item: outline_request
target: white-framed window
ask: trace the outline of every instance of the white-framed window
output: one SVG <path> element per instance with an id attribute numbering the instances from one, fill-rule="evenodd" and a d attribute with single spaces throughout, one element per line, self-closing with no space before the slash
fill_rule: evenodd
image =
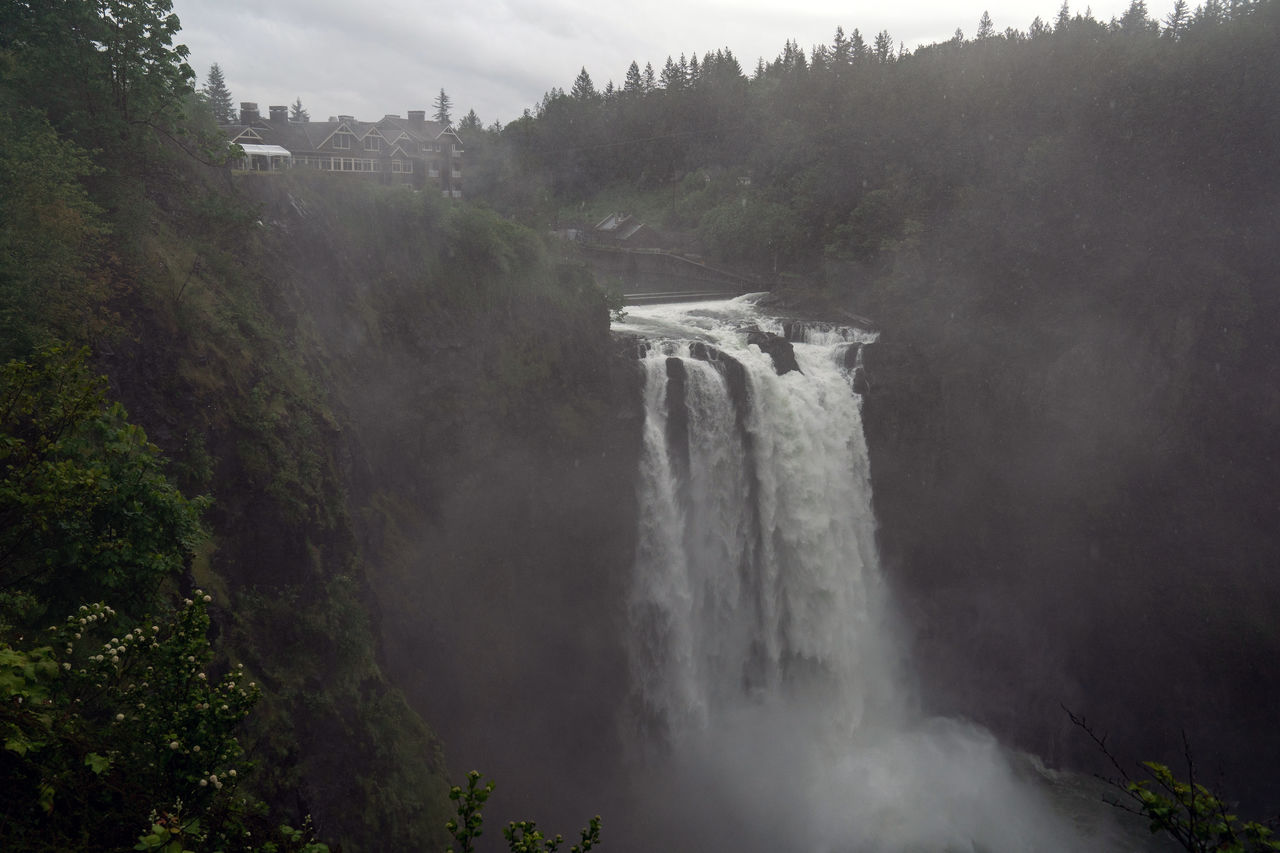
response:
<path id="1" fill-rule="evenodd" d="M 368 151 L 381 151 L 381 138 L 371 135 L 364 138 L 364 149 Z"/>
<path id="2" fill-rule="evenodd" d="M 454 178 L 462 178 L 462 170 L 455 168 L 451 172 L 451 176 Z"/>
<path id="3" fill-rule="evenodd" d="M 333 138 L 333 147 L 336 149 L 349 149 L 352 147 L 351 143 L 353 138 L 351 134 L 343 133 L 336 133 Z"/>

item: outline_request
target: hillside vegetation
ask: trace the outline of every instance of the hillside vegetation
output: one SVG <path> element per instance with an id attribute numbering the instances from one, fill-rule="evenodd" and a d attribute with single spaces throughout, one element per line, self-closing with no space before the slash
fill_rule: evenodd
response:
<path id="1" fill-rule="evenodd" d="M 1176 763 L 1182 729 L 1236 797 L 1274 808 L 1280 797 L 1273 759 L 1280 699 L 1278 619 L 1280 387 L 1275 330 L 1280 324 L 1280 66 L 1280 5 L 1272 2 L 1177 4 L 1161 22 L 1138 0 L 1117 20 L 1102 23 L 1063 4 L 1056 17 L 1003 31 L 985 15 L 973 35 L 904 52 L 890 34 L 837 30 L 831 42 L 808 49 L 788 42 L 776 59 L 744 69 L 728 49 L 635 66 L 602 90 L 584 69 L 569 91 L 552 89 L 536 109 L 475 145 L 497 178 L 484 189 L 495 206 L 514 215 L 572 221 L 623 209 L 686 236 L 707 256 L 778 276 L 777 299 L 795 309 L 870 315 L 883 333 L 866 354 L 871 388 L 866 404 L 882 555 L 912 624 L 927 697 L 936 710 L 969 715 L 1055 762 L 1088 765 L 1091 750 L 1060 711 L 1063 703 L 1101 722 L 1132 755 Z"/>
<path id="2" fill-rule="evenodd" d="M 155 0 L 103 12 L 96 3 L 5 4 L 0 28 L 0 359 L 13 360 L 3 388 L 4 542 L 0 627 L 6 749 L 2 752 L 5 811 L 0 846 L 22 849 L 114 849 L 153 842 L 223 849 L 304 849 L 314 835 L 344 849 L 443 849 L 450 807 L 443 744 L 388 674 L 382 603 L 422 602 L 436 581 L 415 529 L 438 510 L 447 481 L 517 428 L 539 449 L 576 446 L 608 409 L 607 302 L 580 264 L 549 250 L 535 233 L 480 209 L 360 182 L 234 178 L 225 166 L 230 152 L 198 97 L 168 2 Z M 67 640 L 66 651 L 33 631 L 88 611 L 118 620 L 105 660 Z M 121 657 L 119 638 L 154 621 L 159 635 L 153 656 L 171 647 L 191 651 L 191 665 Z M 230 678 L 241 704 L 142 683 L 153 666 L 185 684 Z M 189 764 L 196 725 L 238 773 Z M 192 702 L 218 718 L 146 717 L 157 702 Z M 51 415 L 64 406 L 90 419 L 72 432 Z M 24 698 L 50 703 L 54 715 L 28 716 Z M 403 634 L 408 616 L 391 612 L 385 624 Z M 115 693 L 81 704 L 101 683 Z"/>

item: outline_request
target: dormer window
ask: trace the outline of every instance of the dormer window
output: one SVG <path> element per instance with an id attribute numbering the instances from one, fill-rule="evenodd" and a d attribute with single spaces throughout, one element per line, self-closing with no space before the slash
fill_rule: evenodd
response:
<path id="1" fill-rule="evenodd" d="M 364 149 L 367 151 L 381 151 L 381 137 L 369 136 L 364 139 Z"/>
<path id="2" fill-rule="evenodd" d="M 350 149 L 352 146 L 352 135 L 348 133 L 336 133 L 333 138 L 333 147 L 336 149 Z"/>

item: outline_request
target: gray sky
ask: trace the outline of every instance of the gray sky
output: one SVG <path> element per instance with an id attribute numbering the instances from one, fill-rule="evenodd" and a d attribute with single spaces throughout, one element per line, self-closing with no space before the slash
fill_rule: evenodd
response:
<path id="1" fill-rule="evenodd" d="M 1052 22 L 1060 4 L 1054 0 L 972 0 L 971 5 L 935 0 L 898 0 L 863 9 L 831 0 L 809 0 L 793 5 L 775 0 L 656 0 L 645 3 L 613 0 L 381 0 L 173 0 L 184 29 L 179 38 L 191 48 L 190 62 L 203 84 L 211 63 L 219 63 L 235 101 L 256 101 L 264 114 L 270 104 L 291 104 L 298 96 L 316 121 L 341 113 L 369 121 L 414 109 L 430 110 L 441 87 L 451 98 L 455 120 L 474 108 L 484 123 L 512 121 L 553 87 L 570 88 L 580 68 L 585 66 L 599 90 L 611 79 L 620 86 L 630 61 L 651 62 L 658 71 L 667 57 L 729 47 L 749 74 L 760 56 L 773 60 L 789 37 L 807 49 L 830 41 L 837 25 L 860 29 L 868 43 L 883 28 L 909 48 L 949 38 L 958 26 L 971 38 L 985 8 L 999 31 L 1011 26 L 1024 31 L 1037 15 Z M 1129 0 L 1101 0 L 1092 3 L 1093 16 L 1104 22 L 1123 13 Z M 1164 17 L 1172 3 L 1147 2 L 1152 17 Z M 1087 5 L 1072 3 L 1073 14 Z"/>

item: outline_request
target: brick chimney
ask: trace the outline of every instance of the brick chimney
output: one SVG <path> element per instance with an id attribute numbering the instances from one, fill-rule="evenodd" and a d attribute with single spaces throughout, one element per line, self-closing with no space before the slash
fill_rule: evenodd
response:
<path id="1" fill-rule="evenodd" d="M 270 121 L 274 122 L 287 123 L 288 119 L 288 107 L 280 105 L 269 106 Z"/>
<path id="2" fill-rule="evenodd" d="M 426 110 L 409 110 L 407 113 L 408 121 L 416 123 L 425 123 Z"/>
<path id="3" fill-rule="evenodd" d="M 258 106 L 256 102 L 240 102 L 240 124 L 245 125 L 249 125 L 261 119 L 258 111 Z"/>

